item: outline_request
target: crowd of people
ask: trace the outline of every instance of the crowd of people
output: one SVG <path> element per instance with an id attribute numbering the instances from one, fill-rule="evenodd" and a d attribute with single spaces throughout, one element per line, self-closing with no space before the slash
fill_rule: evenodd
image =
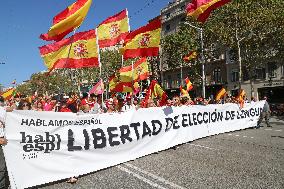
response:
<path id="1" fill-rule="evenodd" d="M 145 98 L 139 98 L 135 96 L 125 95 L 120 94 L 111 96 L 110 98 L 105 98 L 101 95 L 97 95 L 93 94 L 83 93 L 80 95 L 71 91 L 68 95 L 64 94 L 60 95 L 45 95 L 27 96 L 18 94 L 8 100 L 5 101 L 1 95 L 0 98 L 0 106 L 5 107 L 6 111 L 21 110 L 47 111 L 62 112 L 85 113 L 116 113 L 128 111 L 132 109 L 146 108 L 164 106 L 181 106 L 204 105 L 212 104 L 235 103 L 239 104 L 239 100 L 235 97 L 231 96 L 227 96 L 224 98 L 219 100 L 215 100 L 210 98 L 206 99 L 199 97 L 192 99 L 189 95 L 173 96 L 173 98 L 168 98 L 166 103 L 161 104 L 161 101 L 157 98 L 149 98 L 146 102 Z M 0 120 L 0 124 L 3 123 L 0 126 L 0 144 L 4 145 L 8 142 L 4 137 L 4 132 L 1 128 L 3 129 L 4 125 L 4 121 Z M 0 178 L 4 178 L 6 175 L 5 166 L 4 164 L 2 168 L 0 164 Z M 270 126 L 268 122 L 269 118 L 268 112 L 263 116 L 259 119 L 261 120 L 265 118 L 268 126 Z M 76 183 L 78 178 L 72 177 L 66 182 L 72 183 Z M 270 111 L 268 103 L 267 102 L 265 110 L 266 112 Z M 0 156 L 4 156 L 1 150 L 0 152 Z M 245 103 L 249 101 L 246 98 Z M 251 99 L 251 101 L 255 101 L 255 99 Z M 1 186 L 1 179 L 0 184 Z"/>
<path id="2" fill-rule="evenodd" d="M 220 104 L 227 103 L 239 103 L 238 99 L 232 96 L 228 96 L 225 98 L 218 100 L 210 99 L 206 99 L 199 97 L 192 99 L 189 95 L 175 96 L 167 99 L 166 104 L 162 104 L 158 98 L 149 98 L 146 103 L 144 98 L 132 97 L 129 95 L 125 95 L 119 94 L 105 99 L 100 95 L 84 93 L 80 95 L 71 91 L 68 95 L 40 95 L 28 97 L 24 95 L 17 94 L 17 95 L 4 102 L 4 106 L 9 107 L 16 110 L 26 110 L 43 111 L 66 112 L 71 112 L 76 113 L 80 112 L 87 113 L 105 113 L 124 112 L 133 109 L 146 108 L 153 107 L 157 107 L 165 105 L 168 106 L 180 106 L 187 105 L 185 106 L 196 105 Z M 250 100 L 255 101 L 254 98 Z M 248 100 L 244 101 L 248 103 Z"/>

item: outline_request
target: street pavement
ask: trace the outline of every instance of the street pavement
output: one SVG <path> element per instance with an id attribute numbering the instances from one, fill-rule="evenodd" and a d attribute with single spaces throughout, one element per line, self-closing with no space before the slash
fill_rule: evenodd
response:
<path id="1" fill-rule="evenodd" d="M 152 189 L 157 188 L 162 189 L 169 188 L 186 189 L 195 188 L 200 189 L 217 188 L 224 189 L 228 188 L 239 189 L 253 188 L 258 189 L 284 189 L 284 119 L 272 117 L 270 121 L 273 128 L 264 126 L 258 129 L 249 129 L 216 135 L 198 140 L 178 146 L 176 150 L 170 149 L 154 154 L 149 155 L 126 163 L 99 171 L 80 177 L 76 184 L 70 184 L 62 181 L 39 187 L 43 189 L 107 189 Z"/>

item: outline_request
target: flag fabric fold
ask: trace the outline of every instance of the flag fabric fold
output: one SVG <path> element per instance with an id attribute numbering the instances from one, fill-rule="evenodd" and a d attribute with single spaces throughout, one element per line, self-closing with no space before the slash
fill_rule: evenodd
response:
<path id="1" fill-rule="evenodd" d="M 132 69 L 132 65 L 123 67 L 115 74 L 109 79 L 109 87 L 111 92 L 123 92 L 123 93 L 127 92 L 131 92 L 135 91 L 135 83 L 139 81 L 147 79 L 149 75 L 149 72 L 147 58 L 144 57 L 138 60 L 137 60 L 133 66 L 133 71 Z"/>
<path id="2" fill-rule="evenodd" d="M 186 62 L 188 62 L 196 58 L 197 56 L 197 55 L 196 51 L 191 51 L 190 53 L 185 56 L 184 56 L 183 60 Z"/>
<path id="3" fill-rule="evenodd" d="M 211 12 L 216 9 L 230 2 L 232 0 L 192 0 L 191 3 L 188 4 L 186 8 L 187 12 L 187 16 L 191 16 L 195 18 L 198 21 L 203 23 L 207 20 L 210 15 Z"/>
<path id="4" fill-rule="evenodd" d="M 189 78 L 187 77 L 185 80 L 186 85 L 186 89 L 187 91 L 191 91 L 193 88 L 193 86 Z"/>
<path id="5" fill-rule="evenodd" d="M 13 95 L 15 91 L 15 89 L 13 88 L 9 88 L 11 89 L 8 89 L 0 95 L 5 99 L 3 100 L 9 100 Z"/>
<path id="6" fill-rule="evenodd" d="M 126 37 L 124 42 L 123 51 L 123 55 L 124 59 L 135 58 L 141 56 L 141 57 L 154 56 L 158 56 L 160 43 L 161 35 L 161 22 L 160 18 L 159 18 L 150 22 L 146 25 L 136 30 L 129 33 Z"/>
<path id="7" fill-rule="evenodd" d="M 243 108 L 244 106 L 245 96 L 246 94 L 244 89 L 240 89 L 239 93 L 237 97 L 238 103 L 239 101 L 240 108 Z"/>
<path id="8" fill-rule="evenodd" d="M 219 90 L 217 94 L 215 99 L 218 100 L 222 99 L 225 95 L 226 93 L 226 89 L 225 88 L 221 88 L 223 89 Z"/>
<path id="9" fill-rule="evenodd" d="M 52 40 L 56 41 L 60 41 L 61 40 L 67 35 L 81 25 L 85 18 L 88 12 L 92 2 L 92 0 L 77 0 L 77 1 L 64 10 L 58 14 L 53 18 L 53 24 L 49 30 L 46 34 L 42 34 L 41 33 L 40 38 L 47 41 L 52 41 Z"/>
<path id="10" fill-rule="evenodd" d="M 144 108 L 147 107 L 148 102 L 151 97 L 151 99 L 158 98 L 159 98 L 159 106 L 163 106 L 166 105 L 167 98 L 167 94 L 166 93 L 158 83 L 156 80 L 152 80 L 147 91 L 145 98 L 142 103 L 142 105 Z"/>
<path id="11" fill-rule="evenodd" d="M 91 31 L 81 32 L 76 34 L 70 37 L 59 42 L 56 42 L 39 48 L 42 59 L 43 58 L 44 62 L 47 67 L 49 72 L 53 70 L 53 69 L 70 68 L 96 67 L 98 67 L 98 50 L 97 45 L 96 34 L 95 30 L 89 30 Z"/>
<path id="12" fill-rule="evenodd" d="M 127 9 L 126 9 L 115 15 L 108 18 L 99 25 L 97 29 L 98 35 L 98 43 L 100 48 L 104 48 L 114 46 L 120 43 L 122 43 L 129 32 L 128 14 Z"/>
<path id="13" fill-rule="evenodd" d="M 93 86 L 93 87 L 89 92 L 89 94 L 94 94 L 99 95 L 103 94 L 104 90 L 104 84 L 102 79 L 100 79 L 100 81 Z"/>
<path id="14" fill-rule="evenodd" d="M 148 65 L 147 58 L 144 57 L 136 61 L 133 65 L 133 72 L 132 69 L 132 65 L 123 67 L 119 70 L 120 75 L 119 75 L 121 83 L 122 82 L 130 82 L 134 81 L 134 82 L 147 79 L 149 75 L 149 70 Z"/>

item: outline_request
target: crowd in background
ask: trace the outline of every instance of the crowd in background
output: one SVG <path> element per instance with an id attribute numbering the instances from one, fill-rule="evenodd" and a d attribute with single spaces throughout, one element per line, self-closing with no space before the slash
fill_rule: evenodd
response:
<path id="1" fill-rule="evenodd" d="M 103 98 L 102 95 L 97 95 L 93 94 L 83 93 L 80 95 L 71 91 L 68 95 L 64 94 L 58 95 L 39 95 L 28 97 L 27 96 L 18 94 L 8 100 L 5 101 L 5 106 L 10 107 L 17 110 L 28 110 L 43 111 L 66 112 L 71 112 L 76 113 L 80 112 L 85 113 L 103 113 L 124 112 L 133 109 L 146 108 L 153 107 L 157 107 L 161 106 L 160 100 L 157 98 L 149 98 L 146 103 L 144 98 L 139 98 L 135 96 L 119 94 L 113 96 L 109 98 Z M 187 95 L 180 96 L 175 96 L 167 99 L 166 106 L 183 106 L 216 104 L 231 103 L 238 103 L 238 99 L 232 96 L 227 96 L 224 98 L 217 101 L 213 99 L 206 99 L 199 97 L 192 99 Z M 247 98 L 244 102 L 248 102 Z M 255 99 L 251 99 L 251 101 L 255 101 Z"/>

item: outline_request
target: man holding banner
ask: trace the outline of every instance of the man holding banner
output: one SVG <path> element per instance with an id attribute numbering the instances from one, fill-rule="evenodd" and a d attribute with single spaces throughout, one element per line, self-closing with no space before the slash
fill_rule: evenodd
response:
<path id="1" fill-rule="evenodd" d="M 0 146 L 1 144 L 0 149 L 0 189 L 4 188 L 3 189 L 8 187 L 9 180 L 7 170 L 4 156 L 2 148 L 2 145 L 6 145 L 7 144 L 7 140 L 4 137 L 4 124 L 5 120 L 4 119 L 6 112 L 5 107 L 4 109 L 5 102 L 4 104 L 4 99 L 1 95 L 0 97 Z"/>

